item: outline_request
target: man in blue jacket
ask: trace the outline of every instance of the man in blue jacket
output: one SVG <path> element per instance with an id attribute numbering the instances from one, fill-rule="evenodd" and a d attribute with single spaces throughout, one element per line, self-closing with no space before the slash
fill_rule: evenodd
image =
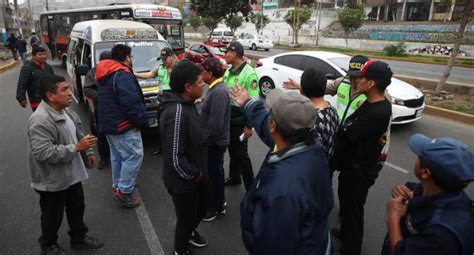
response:
<path id="1" fill-rule="evenodd" d="M 455 254 L 472 255 L 474 251 L 474 244 L 472 235 L 474 231 L 474 210 L 472 202 L 463 190 L 474 178 L 474 154 L 466 144 L 450 138 L 432 139 L 420 134 L 415 134 L 409 140 L 409 145 L 411 149 L 418 157 L 415 163 L 414 172 L 420 183 L 409 183 L 398 186 L 392 190 L 392 198 L 387 205 L 387 212 L 386 221 L 388 232 L 383 248 L 382 254 L 386 255 L 445 254 Z"/>
<path id="2" fill-rule="evenodd" d="M 249 254 L 266 254 L 277 255 L 281 254 L 306 255 L 331 254 L 328 216 L 333 206 L 333 198 L 325 149 L 315 137 L 313 128 L 315 124 L 316 110 L 309 99 L 296 92 L 287 93 L 279 89 L 275 89 L 269 92 L 266 101 L 269 107 L 269 112 L 261 101 L 251 100 L 244 87 L 231 89 L 233 100 L 244 109 L 246 115 L 259 136 L 273 151 L 268 154 L 254 182 L 241 203 L 241 224 L 243 241 Z"/>
<path id="3" fill-rule="evenodd" d="M 113 198 L 126 207 L 137 207 L 140 203 L 140 198 L 135 192 L 135 183 L 143 158 L 143 147 L 140 129 L 148 127 L 148 119 L 143 95 L 139 84 L 132 71 L 132 62 L 131 49 L 128 45 L 118 44 L 111 49 L 111 59 L 100 61 L 96 69 L 96 80 L 99 81 L 98 94 L 99 132 L 105 134 L 109 144 L 110 148 L 112 171 L 112 182 L 114 190 Z"/>

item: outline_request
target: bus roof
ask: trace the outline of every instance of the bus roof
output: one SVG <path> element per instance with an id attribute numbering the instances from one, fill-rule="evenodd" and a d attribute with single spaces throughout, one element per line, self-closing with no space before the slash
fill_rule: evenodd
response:
<path id="1" fill-rule="evenodd" d="M 121 20 L 99 20 L 79 22 L 74 25 L 71 33 L 71 37 L 78 37 L 92 42 L 109 41 L 115 41 L 135 39 L 135 40 L 148 39 L 166 40 L 151 26 L 141 22 Z"/>
<path id="2" fill-rule="evenodd" d="M 119 4 L 115 5 L 104 6 L 94 7 L 80 8 L 74 9 L 70 9 L 50 11 L 40 13 L 40 15 L 64 14 L 71 13 L 78 13 L 96 11 L 103 11 L 120 10 L 126 8 L 131 8 L 134 12 L 139 9 L 146 10 L 167 11 L 173 13 L 173 18 L 181 19 L 181 14 L 179 9 L 173 7 L 151 4 Z M 140 18 L 154 18 L 150 17 L 144 16 Z"/>

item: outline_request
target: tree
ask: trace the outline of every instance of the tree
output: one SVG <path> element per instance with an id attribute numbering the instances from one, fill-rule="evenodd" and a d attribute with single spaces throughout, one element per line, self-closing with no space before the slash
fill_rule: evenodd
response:
<path id="1" fill-rule="evenodd" d="M 292 27 L 293 35 L 293 43 L 298 44 L 298 36 L 299 32 L 301 29 L 303 24 L 307 23 L 311 17 L 312 11 L 310 8 L 306 7 L 302 8 L 295 8 L 295 10 L 289 10 L 285 16 L 285 20 L 287 24 L 288 24 Z"/>
<path id="2" fill-rule="evenodd" d="M 342 27 L 344 31 L 345 38 L 346 44 L 346 49 L 348 46 L 348 40 L 349 34 L 361 27 L 366 17 L 364 9 L 360 8 L 345 8 L 341 10 L 339 10 L 337 16 L 338 20 Z"/>
<path id="3" fill-rule="evenodd" d="M 253 24 L 255 25 L 257 32 L 258 33 L 267 25 L 270 23 L 270 20 L 267 15 L 264 15 L 260 13 L 251 13 L 250 15 L 250 19 Z"/>
<path id="4" fill-rule="evenodd" d="M 205 27 L 209 29 L 210 33 L 209 31 L 208 41 L 209 40 L 214 30 L 215 29 L 216 29 L 218 25 L 222 20 L 224 18 L 218 17 L 220 18 L 209 17 L 205 17 L 201 19 L 202 23 Z"/>
<path id="5" fill-rule="evenodd" d="M 230 28 L 233 33 L 240 27 L 242 26 L 243 22 L 243 17 L 235 15 L 230 15 L 226 17 L 225 22 L 226 26 Z"/>
<path id="6" fill-rule="evenodd" d="M 196 15 L 192 17 L 187 20 L 188 24 L 193 28 L 194 32 L 196 32 L 198 28 L 202 25 L 201 18 L 198 16 Z"/>
<path id="7" fill-rule="evenodd" d="M 462 41 L 464 34 L 465 29 L 472 15 L 472 12 L 474 8 L 474 1 L 468 0 L 463 13 L 463 17 L 461 21 L 459 30 L 455 36 L 453 50 L 443 75 L 438 83 L 435 88 L 435 95 L 440 96 L 442 90 L 450 74 L 452 68 L 456 60 L 456 58 L 459 52 L 460 45 Z"/>
<path id="8" fill-rule="evenodd" d="M 197 12 L 199 16 L 203 17 L 202 19 L 203 25 L 207 27 L 212 33 L 215 28 L 217 28 L 218 23 L 222 21 L 224 17 L 231 15 L 235 15 L 240 12 L 244 16 L 242 17 L 247 17 L 252 9 L 250 5 L 256 3 L 256 0 L 195 0 L 191 0 L 191 9 Z"/>

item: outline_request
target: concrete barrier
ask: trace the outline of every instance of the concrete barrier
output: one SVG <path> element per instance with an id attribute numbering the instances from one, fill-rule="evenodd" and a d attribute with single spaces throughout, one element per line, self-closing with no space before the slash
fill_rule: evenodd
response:
<path id="1" fill-rule="evenodd" d="M 472 125 L 474 125 L 474 115 L 472 115 L 455 111 L 449 110 L 442 108 L 426 105 L 424 111 L 424 113 L 432 115 L 434 115 L 442 117 L 461 122 Z"/>
<path id="2" fill-rule="evenodd" d="M 438 79 L 421 79 L 417 77 L 400 75 L 394 75 L 394 77 L 401 80 L 411 84 L 416 87 L 422 90 L 434 90 L 439 81 Z M 459 94 L 466 95 L 474 96 L 474 83 L 472 84 L 455 83 L 447 82 L 443 88 L 443 90 L 453 93 Z"/>

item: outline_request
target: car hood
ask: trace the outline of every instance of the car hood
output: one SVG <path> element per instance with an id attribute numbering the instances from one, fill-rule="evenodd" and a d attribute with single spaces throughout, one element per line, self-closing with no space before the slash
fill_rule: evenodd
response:
<path id="1" fill-rule="evenodd" d="M 392 78 L 392 82 L 391 83 L 387 88 L 387 90 L 390 96 L 403 100 L 413 99 L 415 98 L 419 98 L 424 95 L 423 94 L 423 93 L 412 85 L 410 84 L 395 78 Z"/>

